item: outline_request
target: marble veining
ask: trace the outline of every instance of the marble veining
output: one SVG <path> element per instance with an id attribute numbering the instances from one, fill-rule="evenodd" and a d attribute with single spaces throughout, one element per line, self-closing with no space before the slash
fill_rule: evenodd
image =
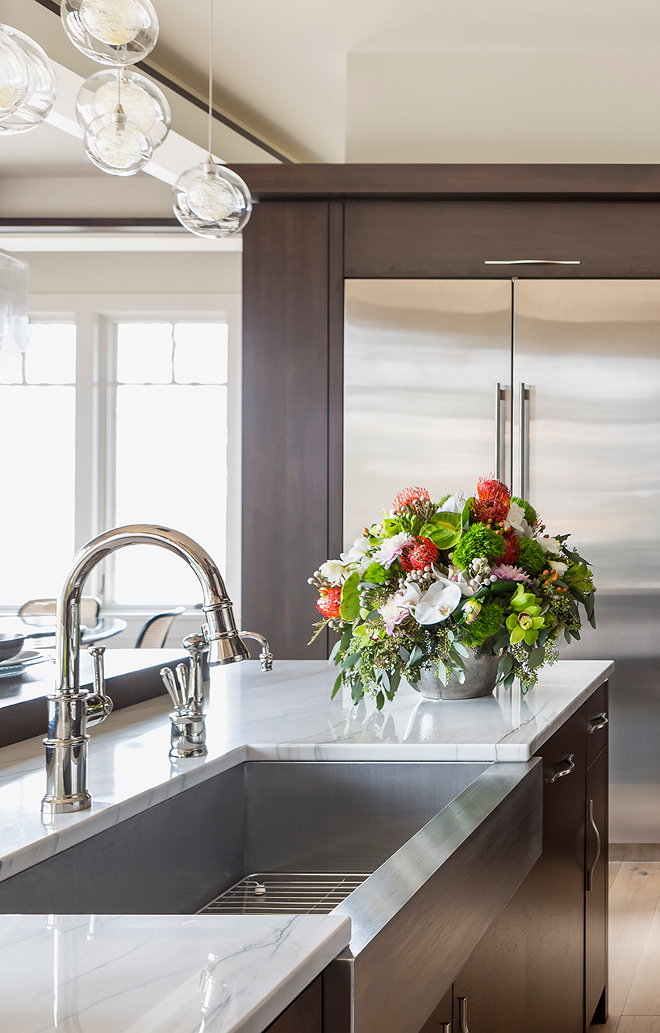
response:
<path id="1" fill-rule="evenodd" d="M 0 916 L 0 1028 L 15 1033 L 44 1033 L 55 1030 L 71 1033 L 236 1033 L 261 1033 L 350 941 L 350 920 L 342 916 Z"/>
<path id="2" fill-rule="evenodd" d="M 212 670 L 207 724 L 209 752 L 207 758 L 170 762 L 168 700 L 162 696 L 120 711 L 92 732 L 89 754 L 89 784 L 94 804 L 88 812 L 42 818 L 39 807 L 45 784 L 43 744 L 40 737 L 0 749 L 0 881 L 247 759 L 316 760 L 398 760 L 521 761 L 529 759 L 555 730 L 614 669 L 611 661 L 562 661 L 542 672 L 538 685 L 524 697 L 517 688 L 480 700 L 427 702 L 405 683 L 385 710 L 379 713 L 370 700 L 354 707 L 347 692 L 329 699 L 336 672 L 323 661 L 276 661 L 273 672 L 263 673 L 255 660 Z"/>

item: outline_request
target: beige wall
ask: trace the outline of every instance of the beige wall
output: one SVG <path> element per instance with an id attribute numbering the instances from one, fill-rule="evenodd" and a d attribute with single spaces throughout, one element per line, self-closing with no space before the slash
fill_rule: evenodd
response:
<path id="1" fill-rule="evenodd" d="M 548 162 L 639 163 L 660 161 L 660 63 L 655 53 L 641 51 L 609 53 L 360 53 L 348 54 L 346 162 L 448 162 L 467 163 Z"/>

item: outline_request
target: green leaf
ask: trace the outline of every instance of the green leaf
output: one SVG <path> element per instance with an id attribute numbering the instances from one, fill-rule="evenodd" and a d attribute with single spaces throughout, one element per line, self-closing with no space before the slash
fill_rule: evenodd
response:
<path id="1" fill-rule="evenodd" d="M 343 619 L 351 622 L 357 618 L 359 611 L 359 605 L 358 586 L 360 578 L 358 572 L 354 571 L 349 577 L 342 587 L 340 609 L 340 615 Z"/>
<path id="2" fill-rule="evenodd" d="M 373 561 L 364 572 L 362 576 L 362 580 L 373 584 L 381 584 L 387 581 L 389 575 L 388 572 L 380 563 Z"/>
<path id="3" fill-rule="evenodd" d="M 438 676 L 444 685 L 446 686 L 448 681 L 448 674 L 447 669 L 444 663 L 440 660 L 437 665 L 438 669 Z"/>
<path id="4" fill-rule="evenodd" d="M 340 673 L 336 679 L 334 685 L 331 695 L 331 699 L 334 699 L 340 688 L 342 684 L 342 674 Z"/>
<path id="5" fill-rule="evenodd" d="M 465 658 L 469 657 L 469 652 L 462 643 L 456 642 L 454 647 L 458 653 L 459 653 Z"/>
<path id="6" fill-rule="evenodd" d="M 385 701 L 385 698 L 382 691 L 378 691 L 376 698 L 376 706 L 379 711 L 383 709 Z"/>
<path id="7" fill-rule="evenodd" d="M 433 517 L 422 526 L 418 535 L 429 539 L 441 550 L 449 550 L 458 542 L 462 533 L 462 523 L 460 514 L 447 513 L 441 512 Z"/>
<path id="8" fill-rule="evenodd" d="M 355 678 L 351 686 L 351 695 L 353 703 L 356 705 L 360 702 L 364 694 L 362 682 L 359 678 Z"/>
<path id="9" fill-rule="evenodd" d="M 543 662 L 545 657 L 545 650 L 541 647 L 537 647 L 531 651 L 530 656 L 530 662 L 531 666 L 536 667 L 540 666 Z"/>
<path id="10" fill-rule="evenodd" d="M 424 654 L 422 650 L 419 645 L 415 645 L 411 654 L 410 655 L 409 666 L 413 666 L 419 662 L 422 658 Z"/>
<path id="11" fill-rule="evenodd" d="M 410 654 L 408 650 L 403 646 L 399 646 L 399 653 L 403 661 L 407 664 L 410 658 Z"/>
<path id="12" fill-rule="evenodd" d="M 332 648 L 328 658 L 329 662 L 333 662 L 341 647 L 341 640 L 337 640 Z"/>
<path id="13" fill-rule="evenodd" d="M 344 659 L 341 666 L 342 671 L 347 671 L 355 667 L 360 659 L 360 653 L 353 653 Z"/>
<path id="14" fill-rule="evenodd" d="M 498 669 L 500 675 L 506 677 L 513 667 L 513 657 L 508 652 L 499 660 Z"/>

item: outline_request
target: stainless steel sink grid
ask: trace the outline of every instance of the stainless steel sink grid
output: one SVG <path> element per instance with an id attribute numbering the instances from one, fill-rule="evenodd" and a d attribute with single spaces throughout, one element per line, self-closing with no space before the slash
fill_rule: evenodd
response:
<path id="1" fill-rule="evenodd" d="M 200 910 L 198 914 L 209 915 L 325 914 L 329 913 L 369 877 L 370 873 L 265 872 L 249 875 L 221 894 Z"/>

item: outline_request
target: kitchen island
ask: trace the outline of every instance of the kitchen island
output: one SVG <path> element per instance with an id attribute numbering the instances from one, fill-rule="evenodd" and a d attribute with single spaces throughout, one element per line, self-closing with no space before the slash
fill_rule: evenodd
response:
<path id="1" fill-rule="evenodd" d="M 94 801 L 91 811 L 42 821 L 38 806 L 44 786 L 43 749 L 39 740 L 30 740 L 0 750 L 0 821 L 2 825 L 0 900 L 14 878 L 43 862 L 244 763 L 273 761 L 436 762 L 495 764 L 502 772 L 527 763 L 578 711 L 611 674 L 611 662 L 565 661 L 543 672 L 538 686 L 524 698 L 516 689 L 482 700 L 442 703 L 424 701 L 406 685 L 381 714 L 368 701 L 355 709 L 345 695 L 329 700 L 335 672 L 323 662 L 277 662 L 271 675 L 262 672 L 254 662 L 213 670 L 208 720 L 208 757 L 172 764 L 168 758 L 169 730 L 166 701 L 158 698 L 121 711 L 91 736 L 89 782 Z M 203 1028 L 218 1033 L 257 1033 L 300 993 L 302 977 L 308 983 L 328 964 L 328 952 L 339 952 L 349 940 L 348 923 L 341 906 L 333 915 L 300 919 L 300 935 L 307 937 L 276 977 L 277 989 L 264 978 L 262 1001 L 255 1001 L 241 1018 L 230 989 Z M 11 1008 L 12 1029 L 19 1033 L 46 1028 L 53 1012 L 54 970 L 30 969 L 31 1001 L 43 1002 L 37 1008 L 15 989 L 7 967 L 0 968 L 1 1009 Z M 134 953 L 135 986 L 126 997 L 126 1012 L 113 1015 L 113 1031 L 198 1029 L 199 1024 L 140 1024 L 140 967 L 149 953 Z M 177 921 L 189 937 L 199 936 L 197 972 L 208 966 L 208 944 L 220 935 L 220 923 L 245 921 L 244 917 L 168 917 L 170 934 Z M 47 921 L 31 915 L 0 921 L 0 946 L 6 951 L 28 938 L 48 936 Z M 148 944 L 151 916 L 131 918 L 132 930 L 141 927 Z M 118 917 L 97 926 L 117 937 Z M 104 969 L 108 988 L 114 985 L 112 958 Z M 183 967 L 172 983 L 191 979 L 189 968 Z M 87 1024 L 85 1032 L 101 1033 L 105 1026 Z M 277 929 L 282 917 L 270 916 L 271 927 Z M 79 967 L 76 980 L 83 988 L 85 976 Z"/>

